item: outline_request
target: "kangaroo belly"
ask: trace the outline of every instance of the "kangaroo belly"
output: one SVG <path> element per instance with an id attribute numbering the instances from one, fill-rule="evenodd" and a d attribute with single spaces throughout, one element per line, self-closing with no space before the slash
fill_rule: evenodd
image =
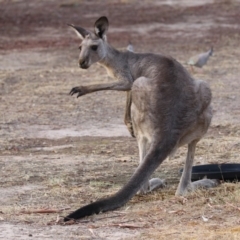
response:
<path id="1" fill-rule="evenodd" d="M 136 135 L 136 137 L 144 137 L 151 141 L 151 139 L 155 130 L 154 123 L 153 125 L 153 120 L 154 114 L 152 113 L 151 104 L 152 106 L 151 100 L 152 102 L 151 97 L 153 93 L 152 90 L 152 86 L 150 86 L 152 82 L 151 79 L 145 78 L 146 77 L 141 77 L 134 82 L 132 89 L 132 96 L 131 115 L 133 124 L 134 132 Z"/>

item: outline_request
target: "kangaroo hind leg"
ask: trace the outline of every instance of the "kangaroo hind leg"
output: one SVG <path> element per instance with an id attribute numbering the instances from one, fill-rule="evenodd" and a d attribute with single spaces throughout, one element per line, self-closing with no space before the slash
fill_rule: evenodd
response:
<path id="1" fill-rule="evenodd" d="M 202 179 L 197 181 L 191 182 L 192 169 L 194 158 L 195 150 L 198 140 L 195 140 L 188 144 L 188 151 L 186 160 L 184 168 L 176 193 L 176 195 L 186 195 L 188 192 L 193 191 L 198 188 L 212 188 L 217 186 L 218 184 L 219 186 L 219 181 L 215 179 Z"/>
<path id="2" fill-rule="evenodd" d="M 196 147 L 197 141 L 192 141 L 192 142 L 188 144 L 188 148 L 187 157 L 185 163 L 185 164 L 181 178 L 176 193 L 176 195 L 185 195 L 188 191 L 192 190 L 191 187 L 191 179 L 192 169 L 194 158 L 195 151 Z"/>
<path id="3" fill-rule="evenodd" d="M 134 99 L 135 100 L 132 104 L 131 109 L 132 119 L 134 132 L 136 136 L 138 145 L 139 153 L 139 166 L 145 164 L 146 157 L 151 150 L 151 146 L 156 139 L 154 139 L 155 128 L 148 114 L 149 110 L 149 104 L 150 100 L 149 91 L 149 85 L 148 80 L 142 77 L 137 80 L 136 81 L 133 89 Z M 147 179 L 141 187 L 138 193 L 145 194 L 152 191 L 165 186 L 165 180 L 161 180 L 160 178 L 153 178 L 151 179 Z M 139 101 L 139 99 L 143 99 L 146 101 Z"/>
<path id="4" fill-rule="evenodd" d="M 188 191 L 192 191 L 199 187 L 206 188 L 211 188 L 217 186 L 219 183 L 219 181 L 215 179 L 202 179 L 197 181 L 191 182 L 192 169 L 194 158 L 196 145 L 198 142 L 204 135 L 207 131 L 210 125 L 212 117 L 212 108 L 210 104 L 211 102 L 211 92 L 207 84 L 200 80 L 195 80 L 195 93 L 198 100 L 198 108 L 201 112 L 198 117 L 195 123 L 187 129 L 181 140 L 180 138 L 179 146 L 184 146 L 182 145 L 188 144 L 188 151 L 186 160 L 184 168 L 180 182 L 175 195 L 185 195 Z"/>
<path id="5" fill-rule="evenodd" d="M 141 187 L 141 188 L 138 193 L 141 194 L 145 194 L 152 191 L 157 190 L 157 189 L 165 187 L 165 179 L 155 178 L 154 178 L 147 180 Z M 139 165 L 143 164 L 145 156 L 146 156 L 150 147 L 150 142 L 149 144 L 148 140 L 144 137 L 138 140 L 139 152 L 140 161 Z"/>

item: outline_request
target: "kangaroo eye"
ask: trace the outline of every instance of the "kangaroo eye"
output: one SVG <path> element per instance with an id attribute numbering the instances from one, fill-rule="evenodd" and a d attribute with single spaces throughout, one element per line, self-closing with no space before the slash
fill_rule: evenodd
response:
<path id="1" fill-rule="evenodd" d="M 94 52 L 95 51 L 98 49 L 98 46 L 96 45 L 92 45 L 91 48 Z"/>

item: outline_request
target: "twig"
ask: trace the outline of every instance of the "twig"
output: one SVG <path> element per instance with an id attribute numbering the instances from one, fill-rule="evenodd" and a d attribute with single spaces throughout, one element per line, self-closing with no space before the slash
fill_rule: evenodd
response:
<path id="1" fill-rule="evenodd" d="M 99 236 L 98 236 L 94 233 L 93 229 L 89 228 L 88 230 L 90 231 L 94 238 L 98 237 L 99 239 Z"/>
<path id="2" fill-rule="evenodd" d="M 126 211 L 116 211 L 115 209 L 114 213 L 121 214 L 123 215 L 127 213 Z"/>
<path id="3" fill-rule="evenodd" d="M 186 211 L 182 209 L 178 210 L 172 211 L 167 212 L 170 214 L 178 214 L 178 215 L 186 213 Z"/>
<path id="4" fill-rule="evenodd" d="M 233 204 L 226 202 L 226 204 L 234 208 L 234 209 L 238 209 L 236 210 L 240 211 L 240 208 L 233 205 Z"/>
<path id="5" fill-rule="evenodd" d="M 59 215 L 58 214 L 55 222 L 58 223 L 59 223 L 60 219 Z"/>
<path id="6" fill-rule="evenodd" d="M 129 224 L 111 224 L 106 226 L 113 227 L 128 228 L 133 229 L 142 228 L 146 226 L 141 226 Z"/>

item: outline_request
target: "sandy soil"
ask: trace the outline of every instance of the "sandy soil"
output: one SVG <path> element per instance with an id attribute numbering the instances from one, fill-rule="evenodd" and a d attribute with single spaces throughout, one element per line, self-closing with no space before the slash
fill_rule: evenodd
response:
<path id="1" fill-rule="evenodd" d="M 240 239 L 240 183 L 224 183 L 218 187 L 209 191 L 201 190 L 182 198 L 173 196 L 179 180 L 179 170 L 183 165 L 186 153 L 186 147 L 180 148 L 173 160 L 164 162 L 155 174 L 167 180 L 167 187 L 151 194 L 135 196 L 128 204 L 119 210 L 83 219 L 78 224 L 64 225 L 59 220 L 69 212 L 89 202 L 116 192 L 129 178 L 138 164 L 138 151 L 135 139 L 131 138 L 123 123 L 125 100 L 125 93 L 107 91 L 94 93 L 77 99 L 68 95 L 71 88 L 79 85 L 111 81 L 104 69 L 96 65 L 86 71 L 79 69 L 77 65 L 79 41 L 65 23 L 74 23 L 87 28 L 92 28 L 94 22 L 99 16 L 106 15 L 110 21 L 108 38 L 112 45 L 118 48 L 124 48 L 131 39 L 137 52 L 157 52 L 171 55 L 188 68 L 186 61 L 192 56 L 214 46 L 214 55 L 203 69 L 196 69 L 194 77 L 204 79 L 210 83 L 213 94 L 214 119 L 207 135 L 198 145 L 195 164 L 240 162 L 239 156 L 240 138 L 240 90 L 239 77 L 240 55 L 240 1 L 229 0 L 207 1 L 178 1 L 178 5 L 172 1 L 148 1 L 120 0 L 108 1 L 60 0 L 23 1 L 19 0 L 6 1 L 0 0 L 0 7 L 0 136 L 0 239 L 169 239 Z M 32 210 L 47 209 L 57 210 L 57 213 L 31 213 Z"/>

